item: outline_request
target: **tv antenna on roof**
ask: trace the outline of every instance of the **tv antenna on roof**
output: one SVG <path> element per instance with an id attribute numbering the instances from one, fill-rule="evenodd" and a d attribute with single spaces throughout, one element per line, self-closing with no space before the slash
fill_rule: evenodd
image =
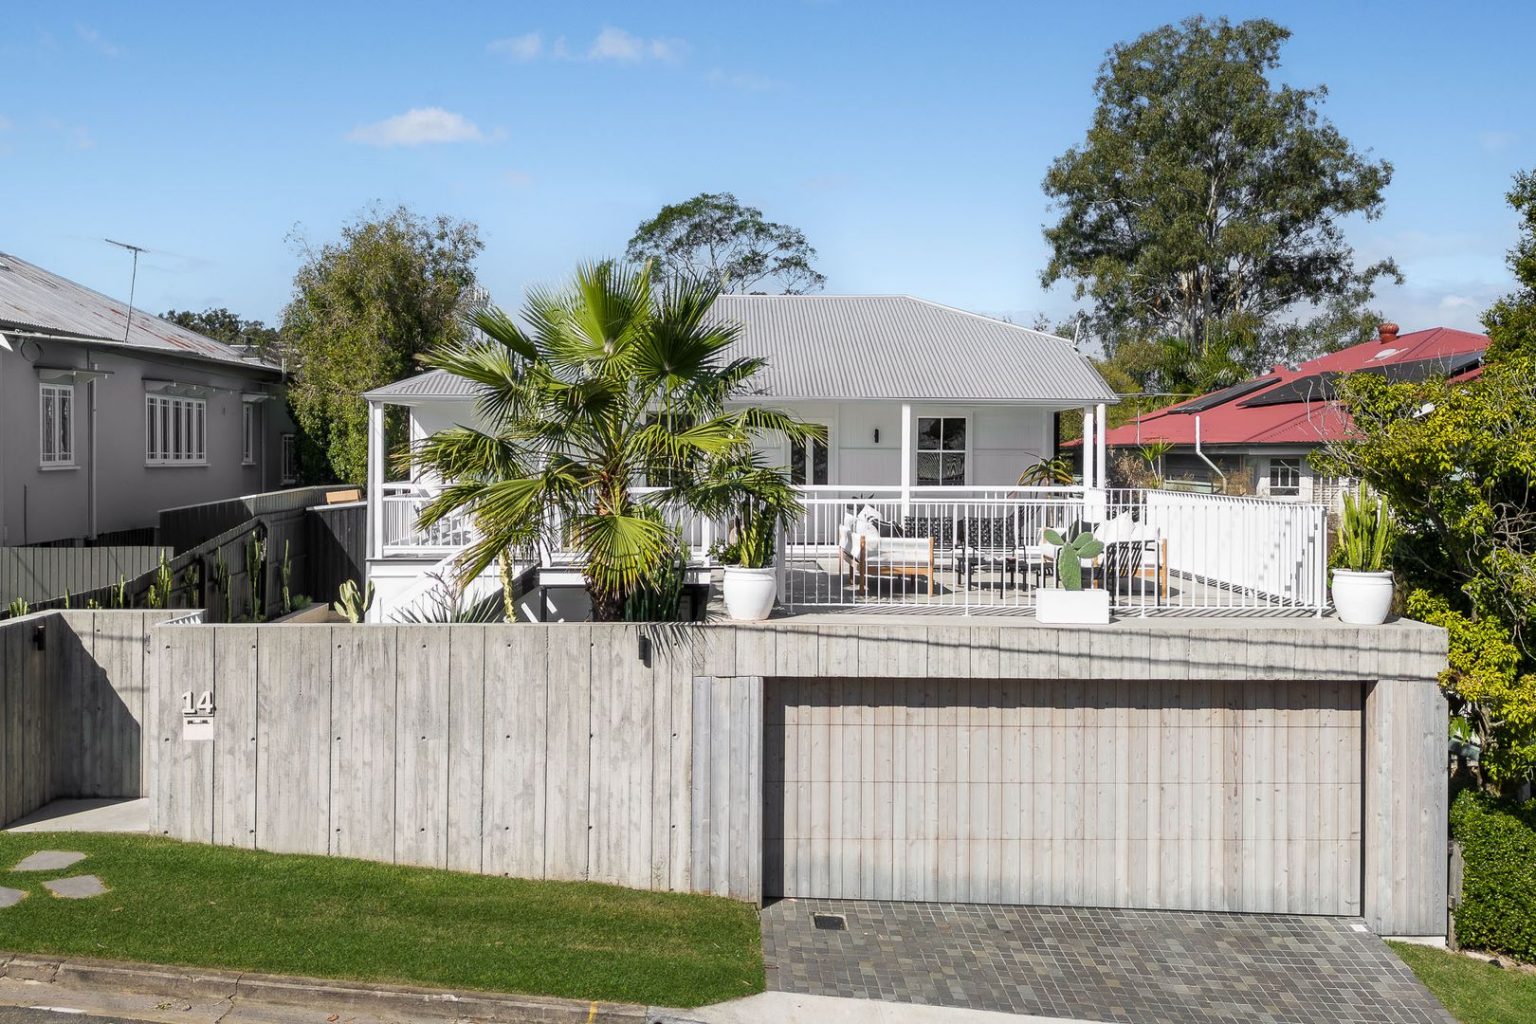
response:
<path id="1" fill-rule="evenodd" d="M 131 328 L 131 322 L 136 284 L 137 261 L 140 253 L 148 252 L 149 250 L 139 246 L 110 239 L 104 239 L 107 243 L 130 251 L 132 255 L 132 271 L 126 321 L 123 342 L 127 344 Z"/>

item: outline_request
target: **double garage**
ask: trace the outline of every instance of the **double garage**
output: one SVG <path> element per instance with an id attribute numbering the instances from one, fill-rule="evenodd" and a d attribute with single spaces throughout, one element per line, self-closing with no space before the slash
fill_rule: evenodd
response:
<path id="1" fill-rule="evenodd" d="M 1366 692 L 1360 681 L 769 678 L 763 687 L 764 897 L 984 902 L 1358 916 L 1362 913 Z"/>

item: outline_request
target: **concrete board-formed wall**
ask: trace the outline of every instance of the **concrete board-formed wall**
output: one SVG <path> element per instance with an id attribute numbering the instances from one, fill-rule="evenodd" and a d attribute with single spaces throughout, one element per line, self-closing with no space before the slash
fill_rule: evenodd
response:
<path id="1" fill-rule="evenodd" d="M 749 837 L 761 810 L 754 793 L 761 687 L 695 678 L 695 649 L 657 644 L 651 668 L 640 662 L 638 627 L 601 627 L 579 626 L 170 626 L 156 630 L 159 689 L 150 726 L 156 751 L 150 787 L 155 830 L 174 837 L 301 853 L 331 854 L 533 878 L 590 879 L 643 888 L 710 889 L 749 900 L 760 894 Z M 182 740 L 182 693 L 212 689 L 217 737 L 210 743 Z M 698 756 L 728 767 L 701 829 L 694 819 L 692 783 Z M 710 715 L 695 738 L 695 706 L 707 702 Z"/>
<path id="2" fill-rule="evenodd" d="M 71 611 L 41 613 L 0 622 L 0 819 L 0 826 L 22 817 L 56 799 L 70 797 L 138 797 L 144 795 L 148 762 L 142 725 L 152 672 L 147 629 L 174 613 L 159 611 Z"/>
<path id="3" fill-rule="evenodd" d="M 1361 911 L 1372 928 L 1387 934 L 1441 934 L 1444 920 L 1444 704 L 1433 677 L 1444 662 L 1444 633 L 1408 622 L 1366 631 L 1331 623 L 1127 622 L 1101 629 L 1049 629 L 1033 625 L 865 620 L 858 624 L 796 622 L 688 627 L 613 625 L 156 627 L 159 690 L 147 711 L 156 829 L 179 838 L 540 878 L 591 879 L 638 887 L 712 892 L 755 901 L 764 895 L 765 791 L 783 716 L 764 695 L 822 680 L 856 680 L 859 700 L 844 691 L 837 714 L 874 705 L 912 680 L 954 689 L 955 700 L 934 700 L 939 716 L 991 708 L 992 681 L 1019 681 L 1063 698 L 1033 704 L 1056 713 L 1075 681 L 1113 680 L 1135 700 L 1167 703 L 1157 680 L 1221 681 L 1224 693 L 1286 694 L 1284 708 L 1320 727 L 1296 731 L 1321 742 L 1331 721 L 1344 759 L 1364 745 L 1364 773 L 1319 768 L 1315 785 L 1359 785 L 1358 796 L 1333 794 L 1330 823 L 1290 843 L 1290 817 L 1272 811 L 1245 857 L 1270 844 L 1273 862 L 1237 876 L 1235 909 Z M 211 688 L 217 707 L 213 742 L 182 739 L 181 690 Z M 1039 898 L 1091 904 L 1103 894 L 1064 874 L 1065 886 Z M 1330 756 L 1310 745 L 1275 744 L 1269 765 Z M 934 890 L 905 896 L 977 898 L 936 865 Z M 1329 863 L 1307 855 L 1306 841 L 1343 843 Z M 1159 738 L 1159 769 L 1185 754 L 1180 741 Z M 1273 715 L 1279 701 L 1270 695 L 1238 710 Z M 641 658 L 641 638 L 651 641 L 650 665 Z M 1085 828 L 1091 795 L 1082 790 Z"/>

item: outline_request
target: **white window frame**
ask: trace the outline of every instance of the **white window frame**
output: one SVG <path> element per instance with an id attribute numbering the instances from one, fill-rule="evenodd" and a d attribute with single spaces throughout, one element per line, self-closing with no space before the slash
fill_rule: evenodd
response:
<path id="1" fill-rule="evenodd" d="M 1287 457 L 1273 457 L 1268 460 L 1267 471 L 1267 491 L 1270 496 L 1281 497 L 1296 497 L 1300 495 L 1302 475 L 1302 456 L 1289 456 Z M 1276 480 L 1277 474 L 1282 471 L 1294 478 L 1294 483 L 1277 485 Z"/>
<path id="2" fill-rule="evenodd" d="M 206 445 L 207 399 L 151 393 L 145 395 L 146 427 L 146 467 L 186 467 L 207 466 Z"/>
<path id="3" fill-rule="evenodd" d="M 785 466 L 788 471 L 791 484 L 798 486 L 808 486 L 828 485 L 834 483 L 835 478 L 832 440 L 833 428 L 831 424 L 816 423 L 815 425 L 823 426 L 827 433 L 826 441 L 810 439 L 803 441 L 787 440 Z M 804 447 L 804 462 L 806 481 L 796 481 L 793 466 L 795 449 L 798 444 Z M 825 454 L 826 479 L 819 482 L 809 479 L 813 474 L 814 460 L 817 449 Z"/>
<path id="4" fill-rule="evenodd" d="M 913 419 L 912 482 L 915 487 L 928 488 L 942 486 L 968 486 L 972 477 L 971 452 L 973 445 L 974 424 L 971 414 L 932 411 L 914 412 Z M 963 454 L 963 479 L 961 483 L 953 485 L 932 484 L 920 482 L 918 461 L 921 455 L 933 452 L 940 453 L 940 465 L 942 469 L 942 454 Z M 959 449 L 942 447 L 943 441 L 941 424 L 941 447 L 937 449 L 924 449 L 920 447 L 921 422 L 928 419 L 947 420 L 962 420 L 965 424 L 965 448 Z"/>
<path id="5" fill-rule="evenodd" d="M 255 402 L 242 402 L 242 466 L 252 466 L 256 464 L 257 442 L 258 408 Z"/>
<path id="6" fill-rule="evenodd" d="M 296 435 L 292 433 L 283 433 L 281 437 L 280 451 L 281 455 L 280 466 L 280 482 L 284 484 L 296 483 L 298 471 Z"/>
<path id="7" fill-rule="evenodd" d="M 73 384 L 39 383 L 38 421 L 39 427 L 39 466 L 44 469 L 76 469 L 74 438 Z M 50 430 L 47 413 L 49 404 L 54 406 L 53 424 Z M 59 413 L 67 408 L 65 415 Z"/>

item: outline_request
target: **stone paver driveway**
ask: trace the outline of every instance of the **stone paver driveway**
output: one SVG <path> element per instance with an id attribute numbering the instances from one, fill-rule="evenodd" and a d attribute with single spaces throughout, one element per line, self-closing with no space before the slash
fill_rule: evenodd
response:
<path id="1" fill-rule="evenodd" d="M 769 989 L 1137 1024 L 1227 1024 L 1456 1024 L 1452 1018 L 1380 940 L 1353 919 L 1289 916 L 884 902 L 783 900 L 762 911 L 762 927 Z M 813 914 L 843 915 L 847 931 L 816 928 Z"/>

